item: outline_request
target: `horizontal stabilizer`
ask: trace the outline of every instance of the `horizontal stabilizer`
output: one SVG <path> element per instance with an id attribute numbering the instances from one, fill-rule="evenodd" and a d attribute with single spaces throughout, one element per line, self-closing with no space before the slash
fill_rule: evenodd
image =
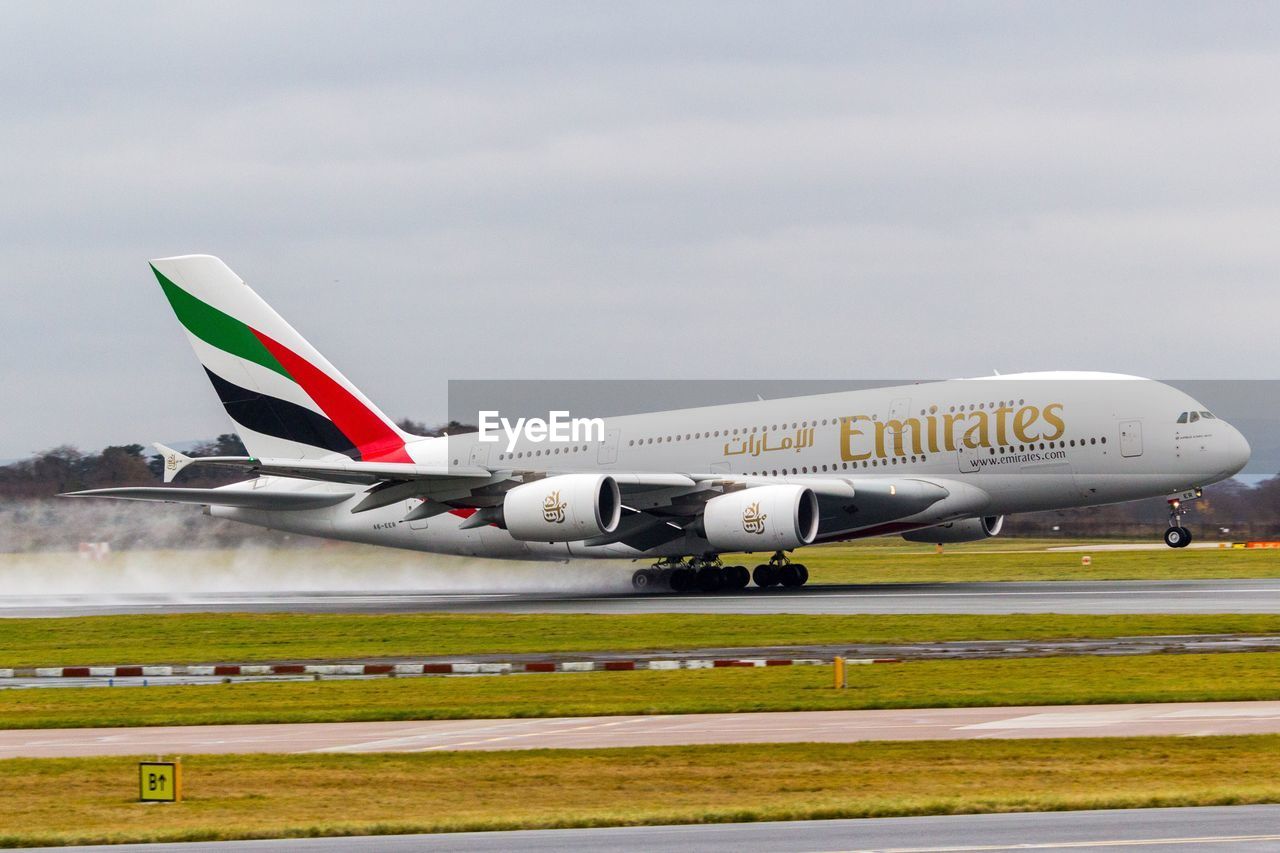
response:
<path id="1" fill-rule="evenodd" d="M 118 487 L 67 493 L 61 497 L 88 497 L 189 504 L 233 507 L 251 509 L 277 511 L 316 509 L 332 506 L 350 499 L 350 494 L 291 492 L 273 492 L 265 490 L 248 491 L 244 490 L 152 487 Z"/>
<path id="2" fill-rule="evenodd" d="M 252 457 L 188 457 L 181 465 L 216 467 L 256 474 L 350 484 L 374 484 L 387 480 L 403 480 L 460 478 L 487 479 L 493 476 L 489 469 L 473 466 L 422 465 L 411 463 L 313 460 L 263 459 Z"/>

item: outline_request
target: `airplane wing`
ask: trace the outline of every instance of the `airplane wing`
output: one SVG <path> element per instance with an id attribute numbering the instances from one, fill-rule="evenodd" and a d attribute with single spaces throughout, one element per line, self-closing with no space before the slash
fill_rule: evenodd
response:
<path id="1" fill-rule="evenodd" d="M 350 498 L 350 494 L 305 492 L 282 492 L 278 491 L 157 487 L 116 487 L 75 492 L 61 495 L 65 497 L 92 497 L 172 503 L 225 506 L 274 511 L 317 509 L 335 505 Z"/>
<path id="2" fill-rule="evenodd" d="M 228 457 L 193 458 L 157 444 L 164 461 L 166 483 L 187 466 L 202 465 L 260 475 L 354 486 L 356 491 L 330 492 L 296 492 L 265 489 L 188 489 L 165 487 L 103 489 L 74 493 L 70 496 L 147 500 L 279 510 L 323 508 L 347 501 L 363 487 L 363 496 L 350 510 L 358 514 L 416 498 L 420 503 L 403 518 L 408 522 L 464 508 L 478 510 L 462 526 L 479 526 L 491 523 L 510 488 L 567 472 L 335 460 L 330 461 Z M 837 538 L 851 531 L 885 525 L 913 517 L 942 503 L 955 518 L 980 514 L 988 499 L 985 492 L 961 481 L 920 477 L 763 478 L 728 474 L 688 474 L 676 472 L 611 472 L 623 499 L 623 518 L 614 532 L 587 540 L 586 545 L 626 544 L 644 550 L 685 535 L 686 528 L 701 515 L 708 501 L 727 492 L 792 482 L 811 488 L 819 501 L 819 540 Z"/>

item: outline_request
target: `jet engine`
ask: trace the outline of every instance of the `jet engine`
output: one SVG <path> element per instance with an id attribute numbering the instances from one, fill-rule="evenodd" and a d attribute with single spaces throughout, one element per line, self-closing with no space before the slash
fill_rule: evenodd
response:
<path id="1" fill-rule="evenodd" d="M 513 538 L 524 541 L 553 542 L 578 541 L 613 532 L 618 526 L 621 514 L 620 492 L 616 481 L 608 475 L 588 474 L 569 474 L 550 477 L 515 487 L 506 493 L 502 507 L 502 518 L 507 530 Z"/>
<path id="2" fill-rule="evenodd" d="M 817 498 L 812 490 L 800 485 L 775 485 L 744 489 L 719 496 L 707 502 L 702 519 L 703 534 L 714 549 L 721 550 L 744 551 L 772 551 L 792 548 L 813 543 L 818 530 L 819 514 Z"/>
<path id="3" fill-rule="evenodd" d="M 902 538 L 906 541 L 936 544 L 957 543 L 982 540 L 999 534 L 1003 525 L 1003 516 L 987 516 L 976 518 L 965 519 L 902 534 Z"/>

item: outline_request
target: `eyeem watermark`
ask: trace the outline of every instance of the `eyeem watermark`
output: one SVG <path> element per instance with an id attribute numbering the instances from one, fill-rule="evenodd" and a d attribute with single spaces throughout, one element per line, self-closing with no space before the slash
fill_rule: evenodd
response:
<path id="1" fill-rule="evenodd" d="M 478 441 L 492 443 L 501 441 L 501 435 L 507 436 L 506 452 L 513 452 L 522 439 L 531 443 L 554 442 L 573 443 L 587 441 L 604 441 L 604 421 L 599 418 L 575 418 L 567 411 L 550 411 L 546 420 L 539 418 L 519 418 L 513 423 L 508 419 L 500 416 L 498 410 L 478 411 Z"/>

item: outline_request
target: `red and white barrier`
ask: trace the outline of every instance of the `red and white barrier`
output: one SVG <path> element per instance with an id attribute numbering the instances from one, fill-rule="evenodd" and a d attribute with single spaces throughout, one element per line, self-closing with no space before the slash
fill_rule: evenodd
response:
<path id="1" fill-rule="evenodd" d="M 607 659 L 583 661 L 499 662 L 343 663 L 300 664 L 296 663 L 257 664 L 76 666 L 21 668 L 0 668 L 0 678 L 105 678 L 185 676 L 190 677 L 230 677 L 415 675 L 499 675 L 517 673 L 628 671 L 644 670 L 661 671 L 727 668 L 754 668 L 830 664 L 826 659 L 758 658 L 733 659 Z M 847 665 L 897 663 L 899 659 L 881 658 L 846 659 Z"/>

